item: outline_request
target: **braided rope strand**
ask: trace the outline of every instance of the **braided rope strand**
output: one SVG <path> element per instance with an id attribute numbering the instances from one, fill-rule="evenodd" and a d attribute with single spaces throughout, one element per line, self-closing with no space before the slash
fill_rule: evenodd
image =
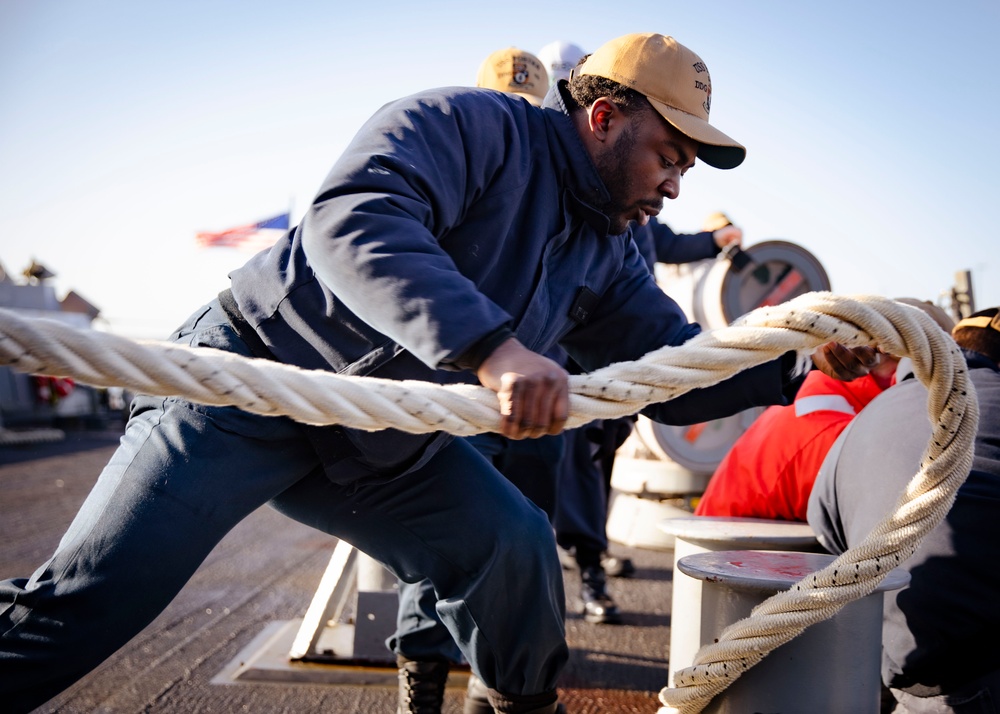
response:
<path id="1" fill-rule="evenodd" d="M 441 386 L 428 383 L 340 375 L 321 370 L 303 370 L 267 360 L 253 359 L 218 350 L 158 342 L 136 342 L 107 333 L 74 329 L 50 320 L 28 320 L 9 310 L 0 310 L 0 363 L 22 372 L 72 377 L 79 382 L 99 387 L 122 386 L 139 393 L 163 396 L 180 396 L 195 402 L 217 406 L 235 406 L 252 413 L 288 417 L 307 424 L 342 424 L 364 430 L 395 428 L 415 434 L 439 430 L 462 436 L 500 429 L 496 395 L 486 388 L 468 385 Z M 807 327 L 808 318 L 781 325 L 749 324 L 700 334 L 680 347 L 663 347 L 634 362 L 620 363 L 570 379 L 571 413 L 568 429 L 598 418 L 611 418 L 633 414 L 649 404 L 667 401 L 694 389 L 715 384 L 743 370 L 775 358 L 791 350 L 810 352 L 829 339 L 815 322 L 825 316 L 813 314 L 813 327 Z M 834 318 L 826 332 L 854 333 L 853 346 L 870 343 L 871 337 Z"/>

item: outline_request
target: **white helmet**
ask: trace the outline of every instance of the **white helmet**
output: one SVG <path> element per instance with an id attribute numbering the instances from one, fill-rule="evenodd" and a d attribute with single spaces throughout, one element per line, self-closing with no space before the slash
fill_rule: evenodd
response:
<path id="1" fill-rule="evenodd" d="M 562 41 L 555 41 L 548 44 L 539 51 L 537 55 L 548 72 L 550 86 L 560 79 L 568 79 L 571 71 L 586 54 L 583 49 L 573 43 Z"/>

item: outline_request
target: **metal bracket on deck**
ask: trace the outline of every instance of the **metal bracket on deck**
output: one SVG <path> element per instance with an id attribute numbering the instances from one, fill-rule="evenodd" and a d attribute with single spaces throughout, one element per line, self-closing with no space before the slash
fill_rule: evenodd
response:
<path id="1" fill-rule="evenodd" d="M 395 631 L 398 606 L 398 595 L 395 578 L 379 563 L 344 541 L 339 541 L 333 553 L 316 592 L 309 606 L 289 652 L 291 661 L 396 667 L 395 661 L 385 642 Z"/>

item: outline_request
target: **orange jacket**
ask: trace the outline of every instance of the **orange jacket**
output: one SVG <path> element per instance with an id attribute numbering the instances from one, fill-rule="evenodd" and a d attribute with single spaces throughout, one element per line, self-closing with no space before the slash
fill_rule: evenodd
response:
<path id="1" fill-rule="evenodd" d="M 845 383 L 814 370 L 806 377 L 791 406 L 770 406 L 735 443 L 718 467 L 695 511 L 696 515 L 753 517 L 800 521 L 805 521 L 809 496 L 820 466 L 833 443 L 855 415 L 882 391 L 870 375 Z"/>

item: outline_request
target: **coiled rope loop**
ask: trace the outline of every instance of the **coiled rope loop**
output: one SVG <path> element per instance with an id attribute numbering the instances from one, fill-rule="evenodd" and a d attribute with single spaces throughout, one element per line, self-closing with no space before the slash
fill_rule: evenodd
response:
<path id="1" fill-rule="evenodd" d="M 953 341 L 921 310 L 876 296 L 839 297 L 829 293 L 809 293 L 784 304 L 755 310 L 728 327 L 700 334 L 681 346 L 660 348 L 633 362 L 620 363 L 570 378 L 570 429 L 593 420 L 631 415 L 650 404 L 668 401 L 691 390 L 712 385 L 792 350 L 806 356 L 830 340 L 849 346 L 876 345 L 894 355 L 912 358 L 917 378 L 929 387 L 928 410 L 934 429 L 919 470 L 898 501 L 896 511 L 885 518 L 860 545 L 836 559 L 830 566 L 759 605 L 749 617 L 727 628 L 718 643 L 702 648 L 693 667 L 675 673 L 675 687 L 661 690 L 662 712 L 696 713 L 744 671 L 809 625 L 829 617 L 849 602 L 872 592 L 887 572 L 911 554 L 922 537 L 943 519 L 970 468 L 979 410 L 962 355 Z M 9 310 L 0 310 L 0 363 L 22 372 L 67 377 L 97 387 L 122 386 L 139 393 L 180 397 L 203 404 L 238 407 L 251 413 L 288 417 L 307 424 L 340 424 L 364 430 L 397 429 L 412 433 L 442 431 L 460 436 L 499 430 L 499 408 L 495 393 L 483 387 L 343 376 L 323 371 L 308 371 L 266 360 L 250 359 L 222 351 L 156 342 L 141 342 L 45 320 L 27 320 Z"/>
<path id="2" fill-rule="evenodd" d="M 907 314 L 904 305 L 879 303 L 878 316 L 866 315 L 861 321 L 849 312 L 839 311 L 837 316 L 862 326 L 887 353 L 912 358 L 915 376 L 929 388 L 928 414 L 934 429 L 918 470 L 900 496 L 893 511 L 883 518 L 863 541 L 834 560 L 830 565 L 761 603 L 747 617 L 725 628 L 716 642 L 700 648 L 693 666 L 675 673 L 674 686 L 660 690 L 661 714 L 692 714 L 702 711 L 716 695 L 777 647 L 793 639 L 807 627 L 833 616 L 846 604 L 872 593 L 887 574 L 911 555 L 923 537 L 943 519 L 971 468 L 974 440 L 978 425 L 978 403 L 962 356 L 956 345 L 925 314 Z M 840 334 L 830 333 L 832 339 L 840 340 Z"/>

